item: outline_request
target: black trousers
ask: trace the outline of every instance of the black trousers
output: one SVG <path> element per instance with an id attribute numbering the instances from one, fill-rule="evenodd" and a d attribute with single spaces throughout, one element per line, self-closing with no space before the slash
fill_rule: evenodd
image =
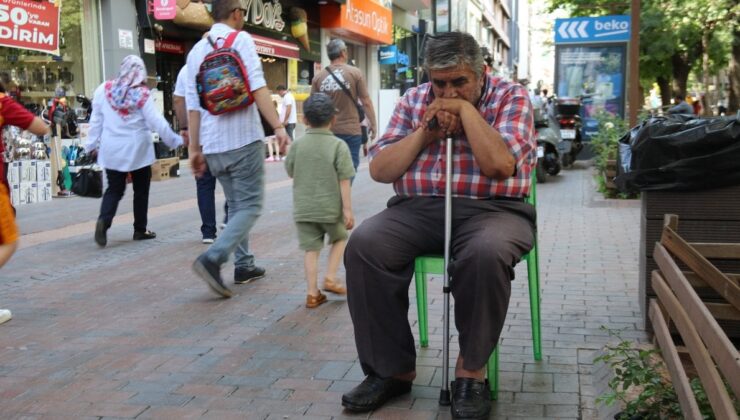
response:
<path id="1" fill-rule="evenodd" d="M 134 196 L 133 201 L 134 223 L 134 231 L 139 232 L 143 232 L 147 230 L 147 224 L 148 202 L 151 179 L 151 167 L 147 166 L 136 170 L 131 171 L 133 184 Z M 105 192 L 102 200 L 99 218 L 105 221 L 106 227 L 110 227 L 113 219 L 116 213 L 119 202 L 125 193 L 127 172 L 121 172 L 109 169 L 106 169 L 106 175 L 108 182 L 108 187 Z"/>
<path id="2" fill-rule="evenodd" d="M 356 346 L 364 373 L 387 377 L 415 370 L 416 356 L 413 335 L 408 321 L 409 299 L 408 289 L 413 275 L 415 257 L 426 254 L 444 254 L 444 199 L 427 197 L 393 197 L 388 203 L 388 208 L 363 222 L 350 236 L 345 254 L 349 309 L 354 327 Z M 459 333 L 459 344 L 465 370 L 477 370 L 484 366 L 497 343 L 504 324 L 511 292 L 510 283 L 514 276 L 514 267 L 532 247 L 536 222 L 535 208 L 521 201 L 454 199 L 451 247 L 453 260 L 449 267 L 451 292 L 455 302 L 455 324 Z"/>

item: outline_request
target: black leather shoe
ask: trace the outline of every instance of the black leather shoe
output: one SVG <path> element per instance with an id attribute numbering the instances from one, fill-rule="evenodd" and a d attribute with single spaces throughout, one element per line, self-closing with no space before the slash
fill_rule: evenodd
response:
<path id="1" fill-rule="evenodd" d="M 451 413 L 453 419 L 488 419 L 491 408 L 490 393 L 489 386 L 487 381 L 483 382 L 473 378 L 457 378 L 451 385 L 452 392 Z"/>
<path id="2" fill-rule="evenodd" d="M 236 267 L 234 273 L 234 284 L 245 284 L 250 282 L 256 280 L 263 278 L 265 274 L 265 269 L 257 266 L 252 266 L 254 267 L 246 268 Z"/>
<path id="3" fill-rule="evenodd" d="M 386 378 L 384 379 L 374 375 L 368 375 L 365 380 L 356 387 L 342 396 L 342 404 L 346 409 L 357 412 L 364 412 L 373 410 L 380 407 L 390 399 L 411 392 L 412 381 L 404 381 L 392 378 Z"/>
<path id="4" fill-rule="evenodd" d="M 146 230 L 148 231 L 135 231 L 133 235 L 133 240 L 147 240 L 156 238 L 156 233 L 151 231 Z"/>

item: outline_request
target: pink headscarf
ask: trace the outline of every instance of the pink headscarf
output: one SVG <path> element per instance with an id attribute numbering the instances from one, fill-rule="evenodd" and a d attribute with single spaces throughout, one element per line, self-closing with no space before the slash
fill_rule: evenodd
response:
<path id="1" fill-rule="evenodd" d="M 129 118 L 135 111 L 143 107 L 149 96 L 150 92 L 146 84 L 147 73 L 143 60 L 139 57 L 134 55 L 130 55 L 124 58 L 119 71 L 118 77 L 105 83 L 105 92 L 107 100 L 113 109 L 125 120 Z"/>

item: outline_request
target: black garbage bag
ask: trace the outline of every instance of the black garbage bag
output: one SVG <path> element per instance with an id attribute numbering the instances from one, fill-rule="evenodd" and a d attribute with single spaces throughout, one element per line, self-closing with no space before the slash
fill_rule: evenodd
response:
<path id="1" fill-rule="evenodd" d="M 634 128 L 620 140 L 620 143 L 629 143 L 629 153 L 623 149 L 619 156 L 623 162 L 626 154 L 631 154 L 629 166 L 623 165 L 623 169 L 614 181 L 621 192 L 632 193 L 637 191 L 660 190 L 685 191 L 709 189 L 740 184 L 740 117 L 699 118 L 681 115 L 673 115 L 648 119 Z"/>

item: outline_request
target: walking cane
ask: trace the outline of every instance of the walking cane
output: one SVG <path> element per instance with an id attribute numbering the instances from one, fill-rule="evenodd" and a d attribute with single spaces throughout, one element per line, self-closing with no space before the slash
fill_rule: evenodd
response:
<path id="1" fill-rule="evenodd" d="M 452 158 L 452 136 L 446 138 L 446 167 L 445 190 L 445 225 L 444 248 L 443 296 L 444 303 L 443 314 L 443 365 L 442 388 L 440 392 L 439 404 L 445 406 L 450 405 L 449 377 L 449 340 L 450 306 L 450 299 L 449 274 L 448 270 L 450 259 L 451 223 L 452 210 L 451 208 L 452 200 L 451 187 L 452 167 L 453 163 Z"/>

